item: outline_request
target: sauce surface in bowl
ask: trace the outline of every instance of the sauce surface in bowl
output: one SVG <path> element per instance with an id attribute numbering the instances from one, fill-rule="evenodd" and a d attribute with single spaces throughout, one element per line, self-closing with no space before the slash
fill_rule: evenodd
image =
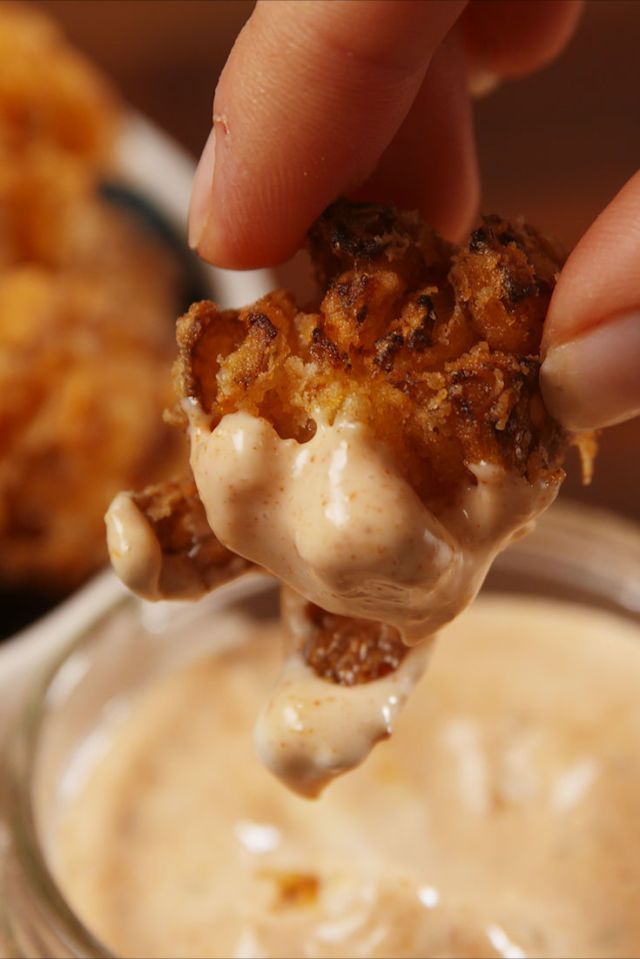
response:
<path id="1" fill-rule="evenodd" d="M 279 645 L 266 629 L 237 646 L 183 668 L 154 684 L 109 733 L 109 744 L 62 811 L 53 856 L 58 879 L 80 916 L 117 954 L 129 956 L 257 956 L 622 957 L 634 954 L 640 942 L 640 863 L 635 836 L 640 808 L 640 629 L 610 614 L 541 599 L 487 596 L 448 627 L 391 740 L 379 745 L 361 768 L 333 785 L 313 803 L 286 791 L 255 759 L 252 730 L 256 708 L 279 673 Z"/>

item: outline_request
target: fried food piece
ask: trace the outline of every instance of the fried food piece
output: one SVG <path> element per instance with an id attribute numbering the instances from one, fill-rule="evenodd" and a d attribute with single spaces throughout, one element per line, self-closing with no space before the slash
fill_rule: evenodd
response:
<path id="1" fill-rule="evenodd" d="M 397 669 L 407 654 L 408 648 L 403 642 L 399 631 L 386 624 L 340 616 L 325 611 L 310 602 L 305 611 L 310 627 L 310 633 L 302 649 L 303 661 L 322 679 L 345 686 L 359 685 L 380 679 Z"/>
<path id="2" fill-rule="evenodd" d="M 36 144 L 23 151 L 19 158 L 0 148 L 0 268 L 6 269 L 24 263 L 36 263 L 54 269 L 82 268 L 85 264 L 100 261 L 100 251 L 109 250 L 110 221 L 115 213 L 99 198 L 94 175 L 81 160 L 50 147 Z"/>
<path id="3" fill-rule="evenodd" d="M 79 158 L 93 168 L 104 168 L 110 161 L 119 118 L 117 99 L 109 84 L 87 60 L 70 46 L 53 22 L 33 6 L 2 3 L 0 10 L 0 149 L 10 149 L 14 156 L 35 142 L 48 145 Z"/>
<path id="4" fill-rule="evenodd" d="M 458 250 L 438 239 L 415 215 L 373 205 L 338 202 L 325 213 L 311 230 L 310 247 L 321 290 L 319 302 L 302 310 L 288 292 L 276 291 L 246 309 L 221 311 L 212 302 L 195 303 L 177 325 L 179 354 L 174 373 L 179 402 L 172 420 L 190 427 L 191 466 L 212 527 L 223 543 L 281 578 L 285 651 L 283 669 L 256 724 L 255 741 L 265 767 L 302 795 L 314 798 L 333 779 L 361 763 L 376 743 L 390 735 L 395 718 L 424 670 L 434 634 L 473 601 L 495 556 L 555 499 L 563 474 L 561 461 L 568 439 L 544 409 L 538 382 L 542 326 L 562 257 L 530 227 L 489 216 Z"/>
<path id="5" fill-rule="evenodd" d="M 177 283 L 177 268 L 174 260 L 149 231 L 143 231 L 131 214 L 111 203 L 100 194 L 95 175 L 79 160 L 43 145 L 35 145 L 22 155 L 18 164 L 0 150 L 0 269 L 8 270 L 24 264 L 38 265 L 59 273 L 79 273 L 113 289 L 113 297 L 122 297 L 121 304 L 124 309 L 130 300 L 137 306 L 148 301 L 155 310 L 164 298 L 163 313 L 173 319 L 169 307 L 176 308 L 165 296 Z M 157 318 L 147 325 L 149 332 L 157 323 Z"/>
<path id="6" fill-rule="evenodd" d="M 111 498 L 124 486 L 141 486 L 163 477 L 185 461 L 184 444 L 162 425 L 161 413 L 170 397 L 173 316 L 178 305 L 178 270 L 173 258 L 147 232 L 100 196 L 100 182 L 110 167 L 121 112 L 117 99 L 99 72 L 69 46 L 56 26 L 35 7 L 0 4 L 0 373 L 0 583 L 5 590 L 24 588 L 54 597 L 75 587 L 106 560 L 102 516 Z"/>
<path id="7" fill-rule="evenodd" d="M 212 532 L 192 476 L 187 476 L 150 486 L 139 493 L 120 493 L 113 501 L 106 516 L 111 560 L 115 570 L 126 586 L 147 599 L 194 599 L 244 574 L 259 568 L 223 546 Z M 387 625 L 328 613 L 312 603 L 304 603 L 302 610 L 298 598 L 283 606 L 284 623 L 291 636 L 301 634 L 299 616 L 304 618 L 303 641 L 292 639 L 303 659 L 319 678 L 346 686 L 358 685 L 382 678 L 397 669 L 408 651 L 398 631 Z"/>
<path id="8" fill-rule="evenodd" d="M 139 594 L 151 599 L 186 599 L 198 597 L 254 568 L 252 564 L 223 547 L 211 530 L 192 477 L 188 475 L 179 479 L 153 485 L 136 494 L 121 493 L 114 501 L 109 511 L 111 515 L 119 518 L 120 522 L 108 523 L 110 552 L 113 564 L 124 583 Z M 130 541 L 116 540 L 116 534 L 124 529 L 138 540 L 133 549 Z"/>
<path id="9" fill-rule="evenodd" d="M 487 465 L 534 486 L 557 488 L 567 438 L 546 412 L 537 386 L 543 321 L 563 257 L 550 243 L 525 224 L 512 224 L 496 216 L 486 216 L 465 245 L 457 249 L 439 239 L 416 215 L 374 205 L 339 202 L 327 210 L 311 231 L 309 246 L 322 293 L 318 305 L 302 311 L 288 293 L 279 290 L 243 310 L 220 311 L 212 302 L 196 303 L 178 323 L 179 355 L 174 372 L 179 399 L 195 401 L 213 431 L 224 415 L 241 411 L 267 420 L 281 437 L 304 443 L 314 435 L 318 423 L 332 424 L 342 417 L 368 426 L 425 504 L 444 519 L 455 496 L 478 483 L 478 467 Z M 308 635 L 299 652 L 319 677 L 345 686 L 371 681 L 398 669 L 406 651 L 399 631 L 391 626 L 327 612 L 307 603 Z M 174 415 L 180 422 L 184 405 Z"/>
<path id="10" fill-rule="evenodd" d="M 57 275 L 39 267 L 25 266 L 0 274 L 0 580 L 7 586 L 27 585 L 54 593 L 72 588 L 106 560 L 102 515 L 111 498 L 123 487 L 141 486 L 173 469 L 185 457 L 181 439 L 161 423 L 161 411 L 170 397 L 171 327 L 166 317 L 173 301 L 170 288 L 159 285 L 148 295 L 134 292 L 145 276 L 134 259 L 129 266 L 113 273 L 111 286 L 82 274 Z"/>
<path id="11" fill-rule="evenodd" d="M 282 438 L 310 439 L 319 419 L 331 424 L 341 415 L 365 424 L 384 445 L 424 503 L 448 502 L 460 487 L 474 484 L 473 464 L 492 463 L 533 482 L 560 477 L 565 438 L 544 407 L 538 387 L 542 325 L 562 258 L 552 245 L 527 225 L 510 223 L 496 216 L 485 217 L 466 244 L 457 250 L 440 240 L 415 215 L 383 207 L 341 201 L 328 209 L 311 231 L 310 247 L 323 293 L 317 309 L 300 310 L 290 295 L 279 290 L 243 310 L 220 311 L 212 302 L 196 303 L 178 323 L 179 356 L 174 373 L 179 397 L 196 399 L 214 427 L 225 414 L 240 410 L 268 419 Z"/>

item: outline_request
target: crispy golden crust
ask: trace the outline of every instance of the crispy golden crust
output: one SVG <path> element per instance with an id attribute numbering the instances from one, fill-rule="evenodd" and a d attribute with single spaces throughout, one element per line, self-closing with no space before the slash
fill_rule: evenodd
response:
<path id="1" fill-rule="evenodd" d="M 277 290 L 246 309 L 221 311 L 212 302 L 195 303 L 177 325 L 179 356 L 173 372 L 179 399 L 194 398 L 215 426 L 225 414 L 242 410 L 269 420 L 281 436 L 303 442 L 312 436 L 318 419 L 329 422 L 342 415 L 366 424 L 391 451 L 419 495 L 433 507 L 450 500 L 458 489 L 476 481 L 471 468 L 484 460 L 534 482 L 544 479 L 559 481 L 566 438 L 546 412 L 538 387 L 542 326 L 562 258 L 552 245 L 529 227 L 488 216 L 459 250 L 437 238 L 416 216 L 389 208 L 338 202 L 321 217 L 311 232 L 309 244 L 321 291 L 318 307 L 302 311 L 288 293 Z M 329 614 L 310 603 L 305 606 L 309 634 L 300 652 L 308 666 L 322 679 L 345 686 L 375 681 L 397 669 L 408 651 L 398 631 L 386 625 Z M 184 420 L 179 405 L 174 419 Z"/>
<path id="2" fill-rule="evenodd" d="M 0 268 L 5 269 L 24 263 L 37 263 L 52 269 L 78 269 L 101 257 L 118 238 L 111 235 L 114 212 L 98 195 L 95 175 L 82 160 L 36 142 L 16 155 L 0 147 Z"/>
<path id="3" fill-rule="evenodd" d="M 0 11 L 0 148 L 7 147 L 15 154 L 36 142 L 49 145 L 80 158 L 86 164 L 102 167 L 110 161 L 119 115 L 117 99 L 110 86 L 95 67 L 69 45 L 55 24 L 32 5 L 1 3 Z"/>
<path id="4" fill-rule="evenodd" d="M 170 398 L 171 330 L 168 318 L 172 301 L 170 288 L 164 291 L 165 300 L 136 295 L 134 279 L 140 283 L 145 274 L 133 267 L 128 279 L 116 270 L 111 285 L 86 275 L 58 276 L 40 267 L 25 266 L 0 274 L 0 478 L 0 581 L 9 586 L 24 584 L 54 592 L 70 589 L 106 561 L 103 514 L 111 499 L 122 487 L 136 487 L 163 476 L 185 458 L 181 438 L 161 423 L 161 411 Z"/>
<path id="5" fill-rule="evenodd" d="M 201 595 L 255 568 L 251 563 L 225 548 L 214 535 L 207 521 L 205 512 L 191 475 L 150 486 L 133 497 L 134 502 L 145 515 L 152 527 L 162 551 L 164 567 L 160 577 L 161 592 L 167 598 L 181 598 Z"/>
<path id="6" fill-rule="evenodd" d="M 118 103 L 100 74 L 68 45 L 56 27 L 34 7 L 0 4 L 0 387 L 0 582 L 4 588 L 24 587 L 58 594 L 74 587 L 106 561 L 103 514 L 117 490 L 158 480 L 184 462 L 182 442 L 161 424 L 161 412 L 171 397 L 169 373 L 173 351 L 173 320 L 178 301 L 178 277 L 174 258 L 98 194 L 99 181 L 109 166 L 119 119 Z"/>
<path id="7" fill-rule="evenodd" d="M 277 291 L 241 311 L 219 311 L 212 302 L 196 303 L 178 323 L 179 356 L 174 372 L 179 397 L 195 397 L 216 424 L 226 413 L 242 410 L 268 418 L 280 435 L 303 441 L 313 434 L 317 416 L 331 423 L 340 414 L 365 423 L 388 446 L 420 497 L 431 502 L 451 496 L 460 485 L 475 482 L 469 467 L 481 461 L 498 464 L 531 480 L 558 476 L 566 439 L 544 409 L 538 386 L 542 326 L 561 259 L 553 247 L 530 227 L 487 216 L 465 245 L 456 250 L 439 240 L 416 216 L 389 208 L 338 202 L 323 215 L 310 233 L 310 248 L 323 291 L 317 310 L 303 312 L 288 293 Z"/>
<path id="8" fill-rule="evenodd" d="M 397 630 L 385 624 L 331 614 L 309 602 L 305 611 L 311 630 L 302 652 L 305 661 L 316 674 L 324 680 L 346 686 L 358 685 L 380 679 L 396 670 L 409 651 Z"/>

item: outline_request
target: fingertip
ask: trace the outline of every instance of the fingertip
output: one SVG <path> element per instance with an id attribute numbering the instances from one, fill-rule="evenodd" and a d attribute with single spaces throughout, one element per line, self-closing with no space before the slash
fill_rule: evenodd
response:
<path id="1" fill-rule="evenodd" d="M 303 4 L 273 3 L 260 5 L 236 43 L 216 90 L 215 110 L 226 121 L 224 130 L 217 124 L 213 186 L 210 203 L 200 200 L 209 178 L 199 168 L 197 190 L 192 204 L 191 239 L 201 256 L 219 266 L 242 268 L 273 265 L 287 258 L 300 246 L 311 223 L 330 202 L 367 176 L 404 119 L 419 88 L 431 54 L 462 9 L 463 2 L 420 4 L 395 0 L 357 4 L 338 0 L 331 4 L 308 2 Z"/>
<path id="2" fill-rule="evenodd" d="M 541 387 L 549 410 L 566 428 L 574 430 L 596 429 L 618 423 L 640 414 L 640 223 L 640 172 L 630 179 L 585 233 L 567 260 L 552 296 L 544 331 Z"/>
<path id="3" fill-rule="evenodd" d="M 193 248 L 203 260 L 224 269 L 247 270 L 275 267 L 290 259 L 304 243 L 306 233 L 286 233 L 281 237 L 275 233 L 267 236 L 261 231 L 242 230 L 236 231 L 229 227 L 220 216 L 212 214 L 199 241 Z"/>
<path id="4" fill-rule="evenodd" d="M 581 334 L 612 316 L 625 314 L 640 308 L 640 170 L 623 187 L 587 230 L 570 255 L 561 273 L 552 297 L 545 325 L 543 344 L 544 352 Z"/>
<path id="5" fill-rule="evenodd" d="M 283 202 L 279 206 L 279 214 L 266 218 L 264 204 L 254 202 L 250 192 L 242 189 L 242 167 L 238 163 L 222 189 L 216 180 L 217 158 L 233 148 L 231 129 L 224 114 L 214 113 L 214 124 L 207 140 L 195 174 L 189 211 L 189 245 L 204 260 L 221 268 L 242 270 L 274 266 L 288 259 L 304 240 L 304 225 L 300 218 L 300 208 L 296 211 L 299 222 L 297 229 L 292 208 Z M 234 174 L 239 177 L 239 182 L 229 184 Z"/>
<path id="6" fill-rule="evenodd" d="M 578 24 L 583 5 L 582 0 L 555 0 L 547 2 L 534 2 L 527 0 L 482 0 L 482 2 L 470 2 L 463 16 L 461 23 L 471 66 L 471 74 L 505 77 L 518 77 L 541 69 L 557 57 L 568 43 Z"/>
<path id="7" fill-rule="evenodd" d="M 373 174 L 355 194 L 360 199 L 391 203 L 404 209 L 418 209 L 427 223 L 448 240 L 458 242 L 467 236 L 477 215 L 480 195 L 480 182 L 473 128 L 473 120 L 464 52 L 454 30 L 435 54 L 411 109 Z"/>
<path id="8" fill-rule="evenodd" d="M 640 379 L 637 374 L 640 364 L 640 310 L 613 317 L 567 342 L 550 347 L 541 368 L 540 381 L 545 403 L 550 412 L 565 428 L 576 432 L 602 428 L 622 422 L 640 414 Z"/>

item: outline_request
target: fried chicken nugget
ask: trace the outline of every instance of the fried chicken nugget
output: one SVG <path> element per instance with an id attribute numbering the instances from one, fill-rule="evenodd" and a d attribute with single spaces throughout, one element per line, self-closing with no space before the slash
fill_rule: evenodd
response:
<path id="1" fill-rule="evenodd" d="M 45 145 L 37 144 L 23 151 L 19 163 L 0 148 L 0 270 L 26 264 L 38 265 L 61 273 L 80 272 L 105 284 L 120 288 L 124 279 L 131 285 L 130 297 L 135 303 L 160 299 L 158 291 L 165 292 L 176 280 L 177 266 L 165 248 L 126 211 L 115 206 L 102 196 L 94 173 L 81 160 Z"/>
<path id="2" fill-rule="evenodd" d="M 562 257 L 555 247 L 530 227 L 488 215 L 459 250 L 439 239 L 416 215 L 378 206 L 340 201 L 328 209 L 312 229 L 309 244 L 323 298 L 317 307 L 301 311 L 288 293 L 279 290 L 243 310 L 221 311 L 211 302 L 196 303 L 178 323 L 177 393 L 182 403 L 172 417 L 184 424 L 184 400 L 197 402 L 212 430 L 226 414 L 242 411 L 269 421 L 280 436 L 303 443 L 314 435 L 318 416 L 330 424 L 340 413 L 365 424 L 388 450 L 421 500 L 437 511 L 476 480 L 475 464 L 489 463 L 532 483 L 559 484 L 567 438 L 545 410 L 538 387 L 542 326 Z M 400 664 L 405 652 L 399 632 L 389 625 L 338 615 L 307 602 L 308 636 L 303 653 L 306 661 L 319 676 L 346 685 L 379 678 Z"/>
<path id="3" fill-rule="evenodd" d="M 245 309 L 221 311 L 210 301 L 195 304 L 177 324 L 178 356 L 173 372 L 179 401 L 170 418 L 190 430 L 192 470 L 210 527 L 226 547 L 276 575 L 282 582 L 281 603 L 285 651 L 283 669 L 257 722 L 254 735 L 260 758 L 273 773 L 303 796 L 317 796 L 330 780 L 361 763 L 374 745 L 391 734 L 395 719 L 426 666 L 432 636 L 473 600 L 496 554 L 525 530 L 554 499 L 563 476 L 562 459 L 569 439 L 547 413 L 539 391 L 540 344 L 546 311 L 562 258 L 556 249 L 530 227 L 487 216 L 461 249 L 445 244 L 413 214 L 381 206 L 340 202 L 332 205 L 313 227 L 309 242 L 321 292 L 318 303 L 301 310 L 291 295 L 278 290 Z M 130 495 L 112 505 L 108 522 L 115 568 L 130 587 L 157 586 L 163 548 L 168 562 L 171 551 L 157 531 L 139 547 L 139 512 L 127 523 L 126 509 L 136 506 Z M 245 570 L 224 560 L 224 569 L 240 574 Z M 194 569 L 193 583 L 202 585 L 201 569 Z"/>
<path id="4" fill-rule="evenodd" d="M 398 630 L 386 624 L 328 613 L 312 603 L 307 603 L 304 612 L 309 624 L 308 636 L 301 649 L 302 658 L 319 678 L 344 686 L 354 686 L 380 679 L 398 669 L 408 652 Z"/>
<path id="5" fill-rule="evenodd" d="M 148 599 L 188 599 L 197 597 L 255 568 L 252 564 L 225 548 L 216 538 L 209 525 L 192 476 L 149 486 L 139 494 L 121 493 L 112 503 L 109 513 L 116 521 L 108 525 L 109 548 L 113 563 L 128 586 Z M 145 549 L 130 550 L 119 534 L 126 527 L 129 539 L 134 529 L 136 536 L 147 544 Z"/>
<path id="6" fill-rule="evenodd" d="M 450 498 L 460 485 L 475 482 L 469 465 L 480 462 L 496 464 L 533 482 L 543 476 L 560 476 L 565 437 L 543 406 L 538 384 L 542 326 L 562 256 L 529 226 L 512 224 L 496 216 L 486 217 L 463 248 L 457 250 L 441 241 L 414 215 L 383 207 L 340 202 L 329 208 L 311 231 L 310 248 L 324 294 L 317 309 L 300 310 L 290 295 L 279 290 L 243 310 L 222 312 L 211 302 L 196 303 L 178 323 L 179 356 L 174 374 L 179 398 L 196 398 L 214 426 L 225 414 L 242 410 L 269 420 L 281 437 L 304 441 L 314 434 L 318 412 L 330 424 L 340 412 L 368 426 L 387 447 L 422 500 L 431 504 Z"/>
<path id="7" fill-rule="evenodd" d="M 0 148 L 10 149 L 14 155 L 35 142 L 49 145 L 80 158 L 92 168 L 102 168 L 109 164 L 119 119 L 117 99 L 109 84 L 88 60 L 70 46 L 53 22 L 33 6 L 3 3 L 0 10 Z"/>
<path id="8" fill-rule="evenodd" d="M 170 396 L 171 337 L 169 324 L 159 322 L 171 304 L 168 290 L 161 308 L 154 296 L 137 300 L 131 296 L 135 277 L 115 279 L 110 288 L 81 274 L 59 276 L 41 267 L 25 266 L 0 274 L 0 581 L 6 586 L 26 586 L 52 593 L 72 589 L 105 561 L 102 519 L 105 507 L 119 489 L 165 475 L 184 455 L 178 436 L 163 426 L 160 415 Z"/>
<path id="9" fill-rule="evenodd" d="M 101 178 L 109 170 L 120 113 L 119 103 L 99 72 L 69 46 L 55 26 L 34 7 L 0 5 L 0 377 L 0 586 L 5 590 L 24 589 L 56 596 L 78 585 L 105 561 L 102 519 L 105 508 L 118 489 L 159 479 L 184 458 L 179 438 L 163 427 L 159 416 L 169 400 L 173 317 L 179 301 L 179 266 L 163 244 L 100 195 Z"/>

